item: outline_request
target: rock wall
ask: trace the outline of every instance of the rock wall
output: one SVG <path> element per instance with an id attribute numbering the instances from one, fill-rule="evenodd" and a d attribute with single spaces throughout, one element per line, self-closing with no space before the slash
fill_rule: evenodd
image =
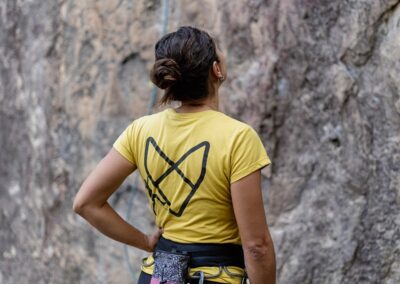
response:
<path id="1" fill-rule="evenodd" d="M 278 283 L 400 283 L 400 71 L 400 0 L 258 0 L 186 1 L 170 0 L 168 30 L 172 31 L 182 25 L 194 25 L 210 31 L 217 39 L 228 60 L 228 79 L 220 94 L 223 111 L 250 124 L 259 131 L 273 162 L 263 173 L 263 189 L 267 214 L 277 253 Z M 86 175 L 107 152 L 118 135 L 132 119 L 146 115 L 153 87 L 149 82 L 148 73 L 153 61 L 153 46 L 162 33 L 162 1 L 92 0 L 23 1 L 3 0 L 0 4 L 0 226 L 0 283 L 134 283 L 123 254 L 123 246 L 101 235 L 71 210 L 73 198 Z M 152 227 L 151 212 L 142 205 L 146 200 L 144 191 L 134 191 L 135 177 L 131 177 L 109 200 L 123 217 L 127 217 L 129 203 L 133 195 L 133 210 L 129 222 L 149 232 Z M 130 248 L 128 254 L 136 275 L 143 252 Z"/>

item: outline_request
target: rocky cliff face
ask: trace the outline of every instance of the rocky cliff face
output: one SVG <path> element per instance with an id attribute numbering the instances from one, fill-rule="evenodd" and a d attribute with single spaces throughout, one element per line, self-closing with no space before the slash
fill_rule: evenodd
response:
<path id="1" fill-rule="evenodd" d="M 250 124 L 259 131 L 273 162 L 264 172 L 263 188 L 267 213 L 276 248 L 279 283 L 400 283 L 400 277 L 400 45 L 400 0 L 284 0 L 186 1 L 170 0 L 168 30 L 172 31 L 182 25 L 195 25 L 210 31 L 218 40 L 228 59 L 229 77 L 221 92 L 222 110 Z M 0 244 L 0 283 L 132 283 L 121 245 L 99 234 L 71 210 L 73 198 L 85 176 L 109 149 L 118 135 L 132 119 L 146 114 L 152 88 L 147 75 L 153 61 L 153 45 L 162 32 L 162 1 L 93 0 L 89 1 L 19 1 L 5 0 L 0 3 Z M 110 200 L 120 214 L 126 218 L 129 200 L 136 191 L 130 222 L 143 230 L 151 231 L 151 212 L 142 205 L 146 200 L 143 190 L 133 191 L 133 178 L 127 181 Z M 129 256 L 134 268 L 138 270 L 141 252 L 130 248 Z"/>

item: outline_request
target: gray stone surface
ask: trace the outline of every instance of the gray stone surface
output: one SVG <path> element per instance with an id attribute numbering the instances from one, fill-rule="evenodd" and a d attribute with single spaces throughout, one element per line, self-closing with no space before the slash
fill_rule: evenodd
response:
<path id="1" fill-rule="evenodd" d="M 217 37 L 227 57 L 229 72 L 228 79 L 221 91 L 222 110 L 250 124 L 259 131 L 273 162 L 263 173 L 263 188 L 267 214 L 276 247 L 279 283 L 400 283 L 400 80 L 400 0 L 259 0 L 187 1 L 169 0 L 169 32 L 182 25 L 195 25 L 208 30 Z M 72 200 L 85 176 L 109 149 L 117 136 L 130 121 L 146 113 L 152 88 L 147 75 L 153 61 L 153 45 L 162 32 L 162 1 L 92 0 L 25 1 L 1 0 L 0 5 L 0 189 L 0 283 L 133 283 L 123 256 L 122 245 L 103 236 L 72 212 Z M 147 201 L 141 188 L 136 194 L 130 222 L 149 233 L 152 227 L 151 212 L 142 205 Z M 126 217 L 133 176 L 109 200 L 120 214 Z M 134 267 L 138 269 L 143 253 L 131 248 L 129 254 Z"/>

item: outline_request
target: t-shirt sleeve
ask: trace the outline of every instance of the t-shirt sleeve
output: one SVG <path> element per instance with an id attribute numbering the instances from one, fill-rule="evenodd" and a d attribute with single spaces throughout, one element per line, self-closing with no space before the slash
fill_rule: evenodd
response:
<path id="1" fill-rule="evenodd" d="M 231 154 L 231 167 L 230 184 L 252 173 L 257 170 L 261 169 L 270 164 L 271 162 L 260 138 L 256 131 L 252 127 L 248 126 L 245 130 L 241 131 L 239 135 L 235 139 L 232 149 Z"/>
<path id="2" fill-rule="evenodd" d="M 120 135 L 113 144 L 113 148 L 118 151 L 121 155 L 127 159 L 127 160 L 135 165 L 137 165 L 135 157 L 134 145 L 135 141 L 134 142 L 135 134 L 135 124 L 133 121 Z"/>

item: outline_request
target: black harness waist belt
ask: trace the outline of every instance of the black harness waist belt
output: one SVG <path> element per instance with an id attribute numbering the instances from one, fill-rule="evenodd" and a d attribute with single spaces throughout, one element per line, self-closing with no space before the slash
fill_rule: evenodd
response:
<path id="1" fill-rule="evenodd" d="M 189 267 L 212 266 L 233 266 L 245 268 L 242 246 L 234 244 L 205 244 L 199 243 L 191 244 L 179 243 L 166 239 L 161 236 L 156 246 L 156 250 L 166 251 L 168 252 L 187 253 L 190 257 Z"/>

